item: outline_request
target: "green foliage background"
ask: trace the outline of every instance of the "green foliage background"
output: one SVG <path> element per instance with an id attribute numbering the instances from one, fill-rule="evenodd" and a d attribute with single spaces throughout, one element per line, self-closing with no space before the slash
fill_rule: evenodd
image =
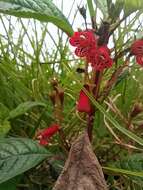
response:
<path id="1" fill-rule="evenodd" d="M 43 189 L 51 189 L 60 172 L 67 157 L 67 155 L 58 136 L 54 137 L 48 149 L 47 157 L 48 161 L 43 163 L 38 167 L 28 170 L 45 159 L 45 155 L 42 156 L 43 149 L 28 139 L 34 139 L 35 132 L 39 129 L 45 128 L 55 121 L 52 104 L 49 95 L 51 92 L 51 79 L 57 78 L 60 86 L 64 89 L 65 96 L 62 126 L 67 141 L 70 145 L 76 137 L 85 129 L 86 123 L 83 116 L 76 112 L 76 103 L 83 79 L 83 74 L 77 73 L 77 67 L 84 67 L 84 61 L 74 57 L 68 43 L 68 37 L 72 35 L 73 29 L 68 20 L 63 14 L 51 1 L 41 0 L 34 1 L 30 0 L 25 1 L 19 0 L 10 0 L 4 1 L 0 0 L 0 12 L 18 17 L 16 21 L 19 26 L 19 31 L 16 42 L 13 35 L 16 29 L 11 20 L 13 17 L 1 14 L 0 21 L 4 28 L 6 35 L 0 34 L 0 116 L 0 149 L 0 157 L 5 156 L 5 152 L 18 157 L 21 152 L 15 153 L 12 148 L 10 152 L 10 145 L 5 148 L 1 148 L 3 143 L 9 143 L 9 137 L 14 137 L 16 143 L 16 139 L 23 138 L 28 140 L 26 142 L 31 149 L 28 153 L 29 159 L 28 163 L 29 167 L 23 166 L 20 172 L 16 171 L 14 175 L 7 174 L 7 177 L 2 176 L 3 163 L 0 159 L 0 182 L 7 182 L 0 184 L 0 190 L 13 190 L 25 188 L 32 190 Z M 108 185 L 111 190 L 121 189 L 130 190 L 139 190 L 143 189 L 142 179 L 143 175 L 143 147 L 142 149 L 143 142 L 142 138 L 143 134 L 143 115 L 142 113 L 133 119 L 134 127 L 132 130 L 128 129 L 124 121 L 118 114 L 108 109 L 107 103 L 109 99 L 100 106 L 91 96 L 94 105 L 100 110 L 96 113 L 93 134 L 93 148 L 103 167 Z M 129 1 L 117 0 L 115 4 L 110 0 L 98 1 L 87 0 L 90 16 L 92 16 L 94 12 L 97 18 L 98 14 L 97 8 L 100 9 L 105 20 L 110 20 L 113 27 L 117 25 L 116 29 L 111 37 L 110 45 L 114 48 L 113 55 L 129 47 L 134 40 L 142 37 L 142 1 Z M 135 102 L 143 103 L 143 79 L 142 75 L 143 69 L 135 64 L 135 59 L 130 59 L 131 65 L 122 72 L 112 90 L 109 97 L 121 112 L 124 118 L 128 118 Z M 115 70 L 124 63 L 125 57 L 121 57 L 113 68 L 104 73 L 102 88 Z M 51 22 L 57 26 L 57 31 L 58 39 L 56 40 L 50 32 L 46 22 Z M 32 165 L 33 158 L 29 156 L 33 150 L 40 154 L 41 152 L 41 159 L 37 160 L 36 164 Z M 25 50 L 23 45 L 25 35 L 30 45 L 31 52 Z M 48 33 L 54 45 L 53 49 L 49 48 L 46 36 Z M 120 12 L 124 12 L 124 21 L 118 26 Z M 43 22 L 29 19 L 27 25 L 21 17 L 28 18 L 32 17 Z M 27 28 L 31 24 L 32 28 L 32 34 L 27 33 Z M 115 136 L 119 137 L 123 143 L 119 145 L 116 141 Z M 11 178 L 19 174 L 29 170 L 25 175 L 21 175 L 16 178 Z M 36 26 L 40 27 L 42 32 L 40 38 Z M 39 149 L 32 149 L 33 146 L 38 146 Z M 7 161 L 14 167 L 14 162 Z M 131 149 L 126 145 L 132 145 Z M 48 165 L 48 170 L 44 170 Z M 64 33 L 69 35 L 65 37 Z M 8 27 L 5 25 L 7 21 Z M 111 132 L 111 128 L 115 135 Z"/>

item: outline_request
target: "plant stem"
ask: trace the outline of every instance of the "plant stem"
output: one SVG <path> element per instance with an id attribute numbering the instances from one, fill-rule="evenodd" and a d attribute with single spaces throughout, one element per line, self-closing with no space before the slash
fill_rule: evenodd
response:
<path id="1" fill-rule="evenodd" d="M 95 111 L 94 109 L 93 113 L 88 115 L 87 118 L 87 132 L 89 137 L 90 143 L 92 140 L 92 132 L 94 120 L 94 115 Z"/>
<path id="2" fill-rule="evenodd" d="M 96 100 L 98 99 L 99 89 L 100 91 L 100 85 L 102 77 L 102 72 L 100 71 L 96 71 L 95 76 L 95 82 L 94 80 L 95 88 L 93 90 L 93 94 Z"/>
<path id="3" fill-rule="evenodd" d="M 93 82 L 95 86 L 93 89 L 92 93 L 93 93 L 95 99 L 96 99 L 97 101 L 98 97 L 100 86 L 101 81 L 102 77 L 102 72 L 98 71 L 95 72 L 94 70 L 93 78 Z M 92 132 L 94 121 L 95 112 L 95 108 L 93 106 L 93 110 L 92 113 L 88 114 L 87 119 L 87 130 L 90 141 L 91 143 L 92 139 Z"/>

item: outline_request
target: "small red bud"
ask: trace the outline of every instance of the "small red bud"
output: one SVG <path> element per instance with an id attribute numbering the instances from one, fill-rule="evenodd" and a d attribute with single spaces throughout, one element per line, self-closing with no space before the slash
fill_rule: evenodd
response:
<path id="1" fill-rule="evenodd" d="M 79 99 L 77 103 L 77 110 L 80 112 L 91 113 L 92 111 L 92 106 L 89 98 L 82 89 L 80 92 Z M 85 87 L 88 92 L 89 90 L 89 86 L 88 85 L 84 85 L 84 87 Z"/>
<path id="2" fill-rule="evenodd" d="M 50 124 L 50 127 L 44 129 L 37 134 L 36 137 L 39 141 L 39 145 L 40 144 L 44 146 L 48 144 L 50 139 L 53 135 L 59 131 L 60 127 L 60 126 L 56 124 L 52 124 L 51 126 Z"/>

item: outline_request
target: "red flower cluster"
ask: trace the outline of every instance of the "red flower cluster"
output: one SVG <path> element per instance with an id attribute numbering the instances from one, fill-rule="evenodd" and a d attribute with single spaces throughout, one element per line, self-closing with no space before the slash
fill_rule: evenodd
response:
<path id="1" fill-rule="evenodd" d="M 77 47 L 75 50 L 75 54 L 79 57 L 84 57 L 88 55 L 88 52 L 90 52 L 90 50 L 96 48 L 97 45 L 96 44 L 97 41 L 92 31 L 83 31 L 79 32 L 75 32 L 73 36 L 71 37 L 69 41 L 72 46 Z"/>
<path id="2" fill-rule="evenodd" d="M 110 51 L 107 46 L 102 46 L 97 49 L 92 49 L 88 56 L 87 57 L 87 62 L 92 64 L 90 65 L 96 70 L 101 71 L 106 68 L 110 68 L 112 66 L 113 62 L 113 61 L 110 56 Z"/>
<path id="3" fill-rule="evenodd" d="M 51 124 L 53 125 L 49 125 L 51 126 L 41 131 L 37 134 L 37 139 L 39 140 L 39 144 L 44 146 L 48 144 L 51 137 L 58 131 L 59 131 L 60 128 L 59 125 L 55 124 Z"/>
<path id="4" fill-rule="evenodd" d="M 136 59 L 137 63 L 141 65 L 142 67 L 143 65 L 143 40 L 138 40 L 134 42 L 131 47 L 131 53 L 136 56 Z"/>
<path id="5" fill-rule="evenodd" d="M 76 47 L 75 52 L 75 54 L 79 57 L 85 57 L 87 62 L 90 63 L 93 68 L 100 71 L 106 68 L 112 67 L 113 61 L 110 56 L 110 51 L 108 47 L 106 46 L 98 46 L 98 39 L 91 30 L 86 30 L 88 31 L 75 32 L 73 36 L 71 37 L 69 41 L 71 45 Z"/>
<path id="6" fill-rule="evenodd" d="M 77 103 L 77 110 L 80 112 L 91 113 L 92 112 L 92 108 L 89 97 L 87 96 L 83 90 L 80 91 L 79 99 Z M 84 87 L 88 92 L 89 90 L 89 86 L 88 85 L 84 85 Z"/>

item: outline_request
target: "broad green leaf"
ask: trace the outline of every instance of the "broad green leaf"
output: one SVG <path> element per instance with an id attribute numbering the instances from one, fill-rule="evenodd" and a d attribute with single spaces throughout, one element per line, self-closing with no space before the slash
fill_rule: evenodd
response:
<path id="1" fill-rule="evenodd" d="M 108 9 L 107 0 L 101 0 L 103 1 L 99 0 L 94 0 L 94 1 L 96 5 L 101 11 L 104 16 L 105 19 L 109 18 L 108 17 Z"/>
<path id="2" fill-rule="evenodd" d="M 129 170 L 138 172 L 142 172 L 143 173 L 143 153 L 139 153 L 137 154 L 133 154 L 124 158 L 117 162 L 116 166 L 120 166 L 120 168 Z M 143 178 L 143 174 L 142 175 Z"/>
<path id="3" fill-rule="evenodd" d="M 1 123 L 0 124 L 0 137 L 5 137 L 5 136 L 9 131 L 11 128 L 10 122 L 6 120 Z"/>
<path id="4" fill-rule="evenodd" d="M 105 115 L 107 119 L 111 122 L 113 126 L 125 135 L 129 137 L 129 138 L 133 140 L 137 143 L 143 146 L 143 139 L 139 137 L 130 131 L 121 126 L 112 116 L 112 115 L 107 112 L 106 111 L 103 107 L 104 106 L 102 106 L 91 96 L 89 92 L 86 91 L 86 89 L 84 89 L 85 92 L 89 97 L 97 109 L 99 109 L 101 113 Z"/>
<path id="5" fill-rule="evenodd" d="M 45 104 L 41 102 L 32 102 L 28 101 L 30 102 L 26 102 L 19 104 L 21 105 L 17 105 L 19 106 L 14 109 L 15 110 L 10 111 L 8 118 L 8 119 L 12 119 L 19 116 L 24 114 L 34 107 L 39 106 L 46 107 L 46 104 Z"/>
<path id="6" fill-rule="evenodd" d="M 23 138 L 0 138 L 0 183 L 2 183 L 26 171 L 35 166 L 43 160 L 49 156 L 49 154 L 47 150 L 41 146 L 39 145 L 34 141 L 29 139 Z"/>
<path id="7" fill-rule="evenodd" d="M 0 184 L 0 190 L 17 190 L 17 185 L 19 182 L 21 178 L 21 174 L 20 176 L 17 176 L 5 182 Z"/>
<path id="8" fill-rule="evenodd" d="M 130 176 L 132 180 L 137 181 L 143 184 L 143 154 L 141 153 L 136 153 L 138 154 L 133 154 L 124 158 L 123 158 L 117 162 L 115 163 L 114 164 L 114 168 L 110 167 L 108 168 L 107 166 L 107 170 L 108 169 L 115 172 L 125 174 Z"/>
<path id="9" fill-rule="evenodd" d="M 64 15 L 62 13 L 52 2 L 51 0 L 0 0 L 0 12 L 3 13 L 16 16 L 19 17 L 28 18 L 32 18 L 37 19 L 41 21 L 47 22 L 51 22 L 68 34 L 69 36 L 72 35 L 73 31 L 72 27 L 71 26 Z"/>

